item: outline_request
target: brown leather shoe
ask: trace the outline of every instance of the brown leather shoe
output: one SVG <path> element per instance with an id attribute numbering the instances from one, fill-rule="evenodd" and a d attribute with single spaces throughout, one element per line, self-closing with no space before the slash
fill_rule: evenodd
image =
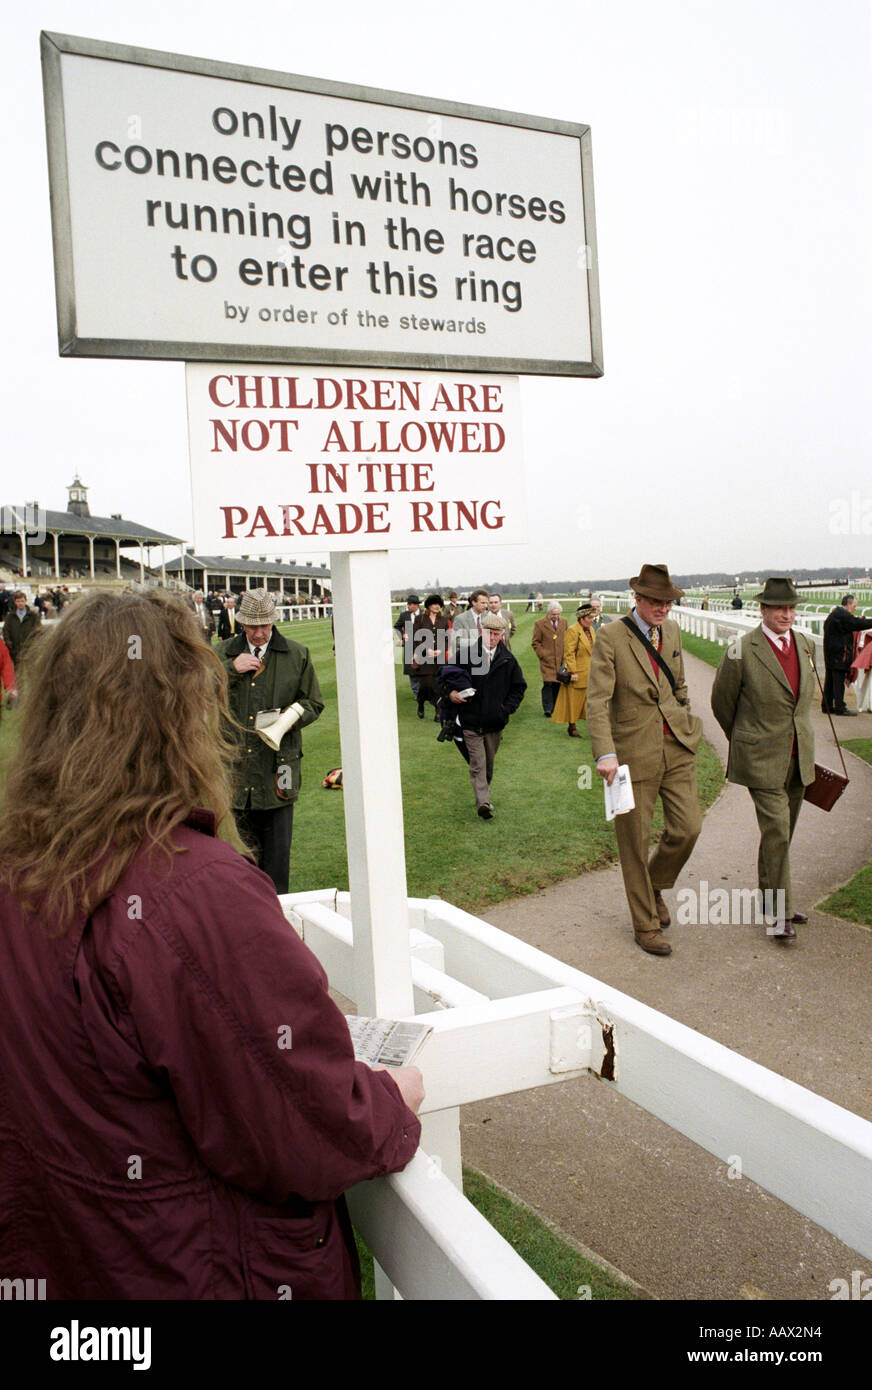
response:
<path id="1" fill-rule="evenodd" d="M 660 956 L 665 956 L 671 954 L 672 948 L 663 936 L 659 929 L 645 932 L 635 932 L 635 941 L 646 952 Z"/>
<path id="2" fill-rule="evenodd" d="M 655 894 L 655 902 L 658 919 L 662 929 L 668 928 L 671 923 L 671 916 L 668 908 L 659 890 L 654 890 Z"/>
<path id="3" fill-rule="evenodd" d="M 796 939 L 796 931 L 791 921 L 778 920 L 773 927 L 767 927 L 767 934 L 774 939 L 783 943 L 792 940 Z"/>
<path id="4" fill-rule="evenodd" d="M 574 722 L 568 725 L 568 735 L 571 737 L 581 737 L 581 735 L 578 731 Z"/>

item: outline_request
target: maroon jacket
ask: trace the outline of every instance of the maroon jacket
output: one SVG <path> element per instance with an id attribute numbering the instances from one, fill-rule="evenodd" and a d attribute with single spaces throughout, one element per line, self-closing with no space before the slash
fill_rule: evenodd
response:
<path id="1" fill-rule="evenodd" d="M 388 1074 L 355 1062 L 346 1023 L 328 995 L 325 972 L 284 919 L 271 880 L 222 842 L 189 826 L 177 832 L 184 854 L 137 856 L 104 904 L 62 938 L 51 939 L 0 885 L 0 1270 L 6 1278 L 46 1278 L 49 1299 L 325 1299 L 359 1297 L 357 1262 L 342 1194 L 351 1184 L 403 1168 L 415 1153 L 421 1128 Z"/>

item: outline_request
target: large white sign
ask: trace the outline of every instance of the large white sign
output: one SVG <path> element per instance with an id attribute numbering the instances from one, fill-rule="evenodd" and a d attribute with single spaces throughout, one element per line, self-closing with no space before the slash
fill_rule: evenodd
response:
<path id="1" fill-rule="evenodd" d="M 237 67 L 44 33 L 43 52 L 61 353 L 65 354 L 170 357 L 205 360 L 368 363 L 599 376 L 602 372 L 589 133 L 587 127 Z"/>
<path id="2" fill-rule="evenodd" d="M 267 365 L 191 364 L 186 369 L 196 553 L 203 555 L 286 555 L 302 551 L 379 550 L 526 541 L 518 382 L 510 377 L 361 370 L 353 374 L 302 369 L 283 371 Z"/>

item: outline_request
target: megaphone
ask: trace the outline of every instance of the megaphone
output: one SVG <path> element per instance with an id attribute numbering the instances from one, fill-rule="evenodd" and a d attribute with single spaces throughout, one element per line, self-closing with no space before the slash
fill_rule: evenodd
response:
<path id="1" fill-rule="evenodd" d="M 303 715 L 305 711 L 301 705 L 296 702 L 283 710 L 280 714 L 268 727 L 255 729 L 258 737 L 272 749 L 278 752 L 283 737 Z"/>

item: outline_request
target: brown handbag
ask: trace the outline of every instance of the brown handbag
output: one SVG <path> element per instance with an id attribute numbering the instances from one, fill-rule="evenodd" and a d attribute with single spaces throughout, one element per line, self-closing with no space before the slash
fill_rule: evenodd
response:
<path id="1" fill-rule="evenodd" d="M 815 762 L 815 780 L 805 788 L 804 799 L 828 812 L 832 809 L 849 783 L 846 766 L 826 702 L 818 673 L 812 656 L 811 661 L 820 691 L 822 701 L 828 717 L 835 745 L 841 761 L 844 775 Z"/>

